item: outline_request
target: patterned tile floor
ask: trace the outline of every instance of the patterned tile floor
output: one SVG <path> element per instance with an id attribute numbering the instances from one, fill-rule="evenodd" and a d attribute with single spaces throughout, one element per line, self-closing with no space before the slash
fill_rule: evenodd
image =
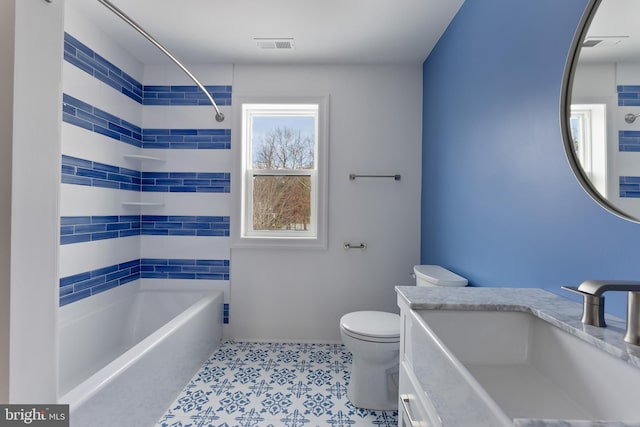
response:
<path id="1" fill-rule="evenodd" d="M 397 426 L 397 411 L 374 411 L 358 409 L 352 406 L 345 395 L 349 378 L 351 355 L 341 344 L 316 344 L 225 342 L 204 364 L 156 425 L 156 427 L 310 427 L 318 426 L 345 427 L 375 426 L 386 427 Z"/>

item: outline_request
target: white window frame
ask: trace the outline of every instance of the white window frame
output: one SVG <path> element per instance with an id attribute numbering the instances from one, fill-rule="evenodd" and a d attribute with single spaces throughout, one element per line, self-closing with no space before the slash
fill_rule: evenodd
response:
<path id="1" fill-rule="evenodd" d="M 265 248 L 299 248 L 326 249 L 327 245 L 328 178 L 327 174 L 328 148 L 328 96 L 278 97 L 254 96 L 239 96 L 234 98 L 234 123 L 232 151 L 234 151 L 234 181 L 236 185 L 231 184 L 234 197 L 234 213 L 231 223 L 233 247 Z M 316 140 L 313 169 L 264 170 L 252 168 L 250 146 L 252 128 L 251 119 L 256 116 L 281 115 L 310 115 L 310 106 L 317 107 L 316 126 Z M 252 221 L 253 205 L 253 189 L 252 180 L 253 176 L 276 176 L 280 175 L 294 175 L 311 176 L 311 213 L 309 231 L 269 230 L 254 230 Z"/>
<path id="2" fill-rule="evenodd" d="M 577 155 L 584 172 L 601 195 L 606 198 L 608 193 L 607 141 L 606 104 L 571 104 L 571 119 L 575 118 L 580 120 L 581 130 L 581 135 L 579 135 L 581 147 L 578 151 Z"/>
<path id="3" fill-rule="evenodd" d="M 578 158 L 583 169 L 589 178 L 591 178 L 592 172 L 592 148 L 591 139 L 592 133 L 591 122 L 592 122 L 590 109 L 576 109 L 572 107 L 571 110 L 571 120 L 578 120 L 579 135 L 572 135 L 577 140 L 576 149 Z"/>

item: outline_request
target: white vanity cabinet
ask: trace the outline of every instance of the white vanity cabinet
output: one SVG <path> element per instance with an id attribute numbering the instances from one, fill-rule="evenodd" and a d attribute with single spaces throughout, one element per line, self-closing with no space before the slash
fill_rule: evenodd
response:
<path id="1" fill-rule="evenodd" d="M 423 390 L 414 372 L 414 367 L 413 360 L 415 356 L 412 350 L 412 331 L 415 327 L 412 322 L 410 310 L 406 305 L 403 307 L 400 301 L 401 311 L 401 334 L 400 351 L 398 423 L 399 427 L 437 427 L 442 426 L 441 421 L 430 400 Z"/>
<path id="2" fill-rule="evenodd" d="M 403 361 L 400 365 L 400 379 L 399 408 L 398 423 L 399 427 L 436 427 L 442 425 L 431 404 L 420 390 L 419 385 L 414 375 L 411 367 L 407 362 Z"/>

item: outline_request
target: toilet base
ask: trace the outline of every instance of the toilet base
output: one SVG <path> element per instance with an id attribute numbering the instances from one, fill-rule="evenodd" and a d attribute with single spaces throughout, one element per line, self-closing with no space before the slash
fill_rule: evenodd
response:
<path id="1" fill-rule="evenodd" d="M 386 366 L 375 365 L 371 365 L 363 361 L 354 360 L 352 366 L 351 374 L 349 383 L 347 387 L 347 396 L 352 405 L 358 408 L 386 411 L 394 411 L 398 409 L 398 385 L 399 367 L 397 359 Z"/>

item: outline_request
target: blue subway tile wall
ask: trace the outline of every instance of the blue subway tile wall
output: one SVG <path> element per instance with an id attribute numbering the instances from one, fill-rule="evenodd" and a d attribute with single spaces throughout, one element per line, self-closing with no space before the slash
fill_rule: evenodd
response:
<path id="1" fill-rule="evenodd" d="M 69 156 L 62 154 L 61 183 L 126 190 L 149 192 L 185 192 L 230 193 L 230 173 L 206 172 L 143 172 Z"/>
<path id="2" fill-rule="evenodd" d="M 101 134 L 119 141 L 138 147 L 142 147 L 142 130 L 141 128 L 118 117 L 71 96 L 65 93 L 63 96 L 63 121 L 70 124 L 81 127 L 90 131 Z"/>
<path id="3" fill-rule="evenodd" d="M 116 189 L 120 190 L 141 191 L 141 172 L 132 169 L 124 168 L 65 155 L 62 155 L 61 178 L 61 183 Z"/>
<path id="4" fill-rule="evenodd" d="M 640 152 L 640 131 L 622 130 L 618 131 L 619 143 L 619 152 Z"/>
<path id="5" fill-rule="evenodd" d="M 221 193 L 230 193 L 230 173 L 180 172 L 142 172 L 142 192 L 198 192 Z"/>
<path id="6" fill-rule="evenodd" d="M 141 235 L 201 236 L 218 237 L 224 237 L 229 236 L 229 216 L 201 216 L 129 215 L 121 216 L 114 215 L 110 216 L 61 216 L 60 235 L 60 241 L 61 245 Z"/>
<path id="7" fill-rule="evenodd" d="M 149 105 L 172 106 L 199 106 L 212 105 L 207 96 L 202 92 L 198 86 L 186 86 L 184 85 L 170 86 L 148 85 L 143 87 L 143 105 Z M 218 106 L 226 106 L 231 105 L 231 98 L 232 90 L 231 86 L 225 85 L 204 85 L 205 89 L 211 95 Z"/>
<path id="8" fill-rule="evenodd" d="M 230 149 L 231 145 L 231 133 L 230 129 L 143 129 L 142 148 L 169 149 Z"/>
<path id="9" fill-rule="evenodd" d="M 66 32 L 64 38 L 64 59 L 68 62 L 105 83 L 134 100 L 145 105 L 211 105 L 210 101 L 198 86 L 162 86 L 158 85 L 144 86 L 112 63 Z M 205 88 L 219 106 L 231 105 L 231 99 L 232 87 L 227 85 L 205 85 Z"/>
<path id="10" fill-rule="evenodd" d="M 223 306 L 223 323 L 225 324 L 229 324 L 229 305 L 228 303 L 224 303 Z"/>
<path id="11" fill-rule="evenodd" d="M 60 290 L 59 306 L 63 306 L 71 303 L 142 278 L 205 280 L 229 280 L 229 260 L 189 259 L 136 259 L 98 269 L 60 278 L 59 282 Z M 225 318 L 228 319 L 228 304 L 225 304 Z"/>
<path id="12" fill-rule="evenodd" d="M 113 215 L 109 216 L 62 216 L 60 220 L 60 245 L 108 239 L 133 236 L 141 234 L 141 215 L 126 215 L 124 216 Z"/>
<path id="13" fill-rule="evenodd" d="M 102 134 L 129 144 L 144 148 L 158 148 L 225 149 L 230 148 L 230 129 L 151 129 L 146 140 L 146 147 L 143 144 L 144 131 L 136 126 L 69 95 L 64 93 L 63 106 L 63 121 Z M 118 67 L 66 32 L 64 59 L 74 65 L 143 105 L 211 105 L 205 94 L 196 86 L 164 86 L 158 85 L 144 86 Z M 222 85 L 205 86 L 219 106 L 231 105 L 232 86 Z M 144 96 L 149 97 L 145 102 Z"/>
<path id="14" fill-rule="evenodd" d="M 141 276 L 143 278 L 176 279 L 203 280 L 229 280 L 229 260 L 191 259 L 170 259 L 144 258 L 140 260 Z"/>
<path id="15" fill-rule="evenodd" d="M 619 176 L 619 189 L 621 198 L 640 198 L 640 177 L 630 176 Z"/>
<path id="16" fill-rule="evenodd" d="M 63 121 L 65 122 L 140 148 L 169 149 L 230 149 L 231 143 L 231 129 L 143 129 L 112 114 L 97 108 L 88 103 L 73 97 L 67 94 L 63 94 Z"/>
<path id="17" fill-rule="evenodd" d="M 618 99 L 618 106 L 640 106 L 640 86 L 634 85 L 617 85 Z"/>
<path id="18" fill-rule="evenodd" d="M 142 103 L 143 89 L 142 84 L 109 61 L 69 34 L 65 32 L 64 37 L 64 60 L 84 71 L 139 103 Z"/>
<path id="19" fill-rule="evenodd" d="M 59 305 L 63 306 L 68 304 L 125 284 L 131 282 L 140 278 L 140 260 L 136 259 L 123 263 L 109 266 L 94 270 L 60 278 L 59 283 L 60 288 L 59 297 Z"/>
<path id="20" fill-rule="evenodd" d="M 142 149 L 200 149 L 229 150 L 231 146 L 231 129 L 197 129 L 144 129 L 119 117 L 118 110 L 104 111 L 87 102 L 65 93 L 63 97 L 63 122 Z M 61 216 L 60 245 L 143 235 L 229 237 L 229 216 L 111 215 L 90 216 Z M 229 261 L 205 259 L 158 259 L 142 258 L 66 277 L 60 278 L 60 306 L 68 304 L 138 279 L 147 278 L 208 280 L 229 280 Z M 225 172 L 144 172 L 71 156 L 62 155 L 62 183 L 136 191 L 197 192 L 230 192 L 230 174 Z M 210 105 L 208 98 L 198 87 L 185 85 L 145 86 L 111 62 L 66 32 L 64 38 L 64 60 L 140 104 L 149 106 Z M 220 106 L 231 106 L 232 86 L 218 85 L 205 87 Z M 224 324 L 229 322 L 229 304 L 224 305 Z"/>
<path id="21" fill-rule="evenodd" d="M 193 192 L 230 193 L 230 173 L 204 172 L 142 172 L 69 156 L 62 155 L 61 183 L 109 188 L 123 190 L 150 192 Z"/>
<path id="22" fill-rule="evenodd" d="M 183 216 L 161 215 L 143 215 L 141 219 L 142 235 L 149 235 L 189 236 L 229 237 L 230 221 L 229 216 Z"/>

